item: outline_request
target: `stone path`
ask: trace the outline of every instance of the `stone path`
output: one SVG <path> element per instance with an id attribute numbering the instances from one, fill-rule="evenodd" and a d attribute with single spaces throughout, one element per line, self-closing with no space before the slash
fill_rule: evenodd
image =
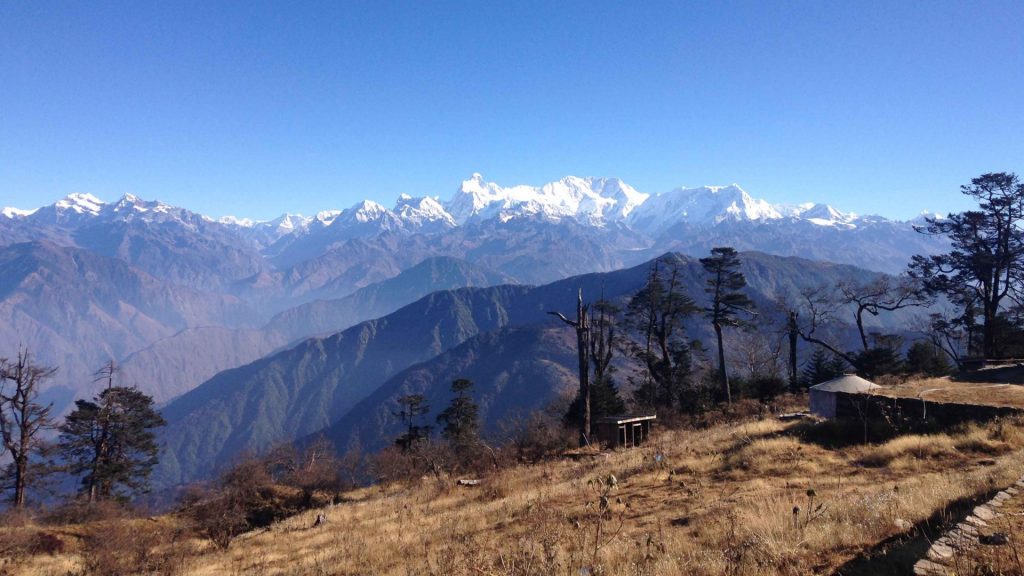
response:
<path id="1" fill-rule="evenodd" d="M 1015 485 L 999 492 L 987 503 L 975 507 L 967 517 L 934 542 L 924 557 L 914 565 L 914 574 L 920 576 L 936 576 L 953 574 L 954 558 L 958 552 L 971 548 L 978 544 L 979 528 L 986 528 L 989 522 L 1002 515 L 998 510 L 1003 506 L 1005 501 L 1017 495 L 1024 486 L 1024 476 Z"/>

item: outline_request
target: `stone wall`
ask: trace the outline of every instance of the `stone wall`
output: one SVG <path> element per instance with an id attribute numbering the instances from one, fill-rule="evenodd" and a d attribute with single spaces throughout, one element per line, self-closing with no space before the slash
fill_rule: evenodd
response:
<path id="1" fill-rule="evenodd" d="M 1024 413 L 1024 409 L 988 406 L 973 404 L 936 402 L 914 398 L 894 398 L 877 395 L 850 393 L 836 393 L 836 417 L 861 420 L 865 418 L 870 420 L 883 419 L 888 421 L 925 422 L 941 425 L 951 425 L 972 421 L 985 421 L 1004 416 Z"/>

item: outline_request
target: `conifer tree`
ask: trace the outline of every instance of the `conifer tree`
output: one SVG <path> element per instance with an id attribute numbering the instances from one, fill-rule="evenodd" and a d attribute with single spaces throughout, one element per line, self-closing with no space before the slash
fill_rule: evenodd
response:
<path id="1" fill-rule="evenodd" d="M 397 438 L 395 442 L 404 451 L 408 451 L 421 440 L 429 436 L 430 432 L 430 426 L 416 424 L 417 418 L 430 412 L 430 407 L 423 394 L 409 394 L 398 398 L 399 410 L 394 413 L 407 427 L 407 431 Z"/>
<path id="2" fill-rule="evenodd" d="M 635 388 L 633 398 L 636 403 L 642 406 L 655 407 L 663 406 L 675 409 L 685 409 L 687 389 L 692 388 L 692 367 L 691 344 L 684 335 L 683 324 L 685 319 L 693 315 L 698 309 L 692 299 L 682 291 L 677 259 L 665 258 L 654 263 L 646 283 L 631 299 L 627 307 L 626 318 L 629 325 L 637 334 L 637 342 L 631 342 L 631 353 L 644 367 L 643 375 Z"/>
<path id="3" fill-rule="evenodd" d="M 457 379 L 452 382 L 451 389 L 455 395 L 447 408 L 438 415 L 437 422 L 443 426 L 441 432 L 442 436 L 449 442 L 457 454 L 464 454 L 475 446 L 479 440 L 479 408 L 470 394 L 474 384 L 469 379 Z"/>
<path id="4" fill-rule="evenodd" d="M 717 247 L 711 249 L 711 256 L 700 260 L 708 276 L 705 292 L 709 295 L 710 303 L 704 310 L 706 316 L 711 322 L 717 338 L 719 382 L 726 394 L 727 402 L 731 404 L 732 395 L 729 383 L 723 340 L 723 328 L 740 326 L 740 314 L 753 315 L 753 302 L 741 291 L 746 285 L 746 280 L 740 268 L 741 263 L 737 252 L 732 247 Z"/>
<path id="5" fill-rule="evenodd" d="M 815 349 L 802 372 L 802 381 L 805 388 L 807 388 L 843 375 L 845 367 L 845 361 L 820 349 Z"/>
<path id="6" fill-rule="evenodd" d="M 997 357 L 998 318 L 1007 299 L 1018 300 L 1022 291 L 1021 280 L 1024 275 L 1024 185 L 1014 173 L 987 173 L 973 179 L 970 185 L 961 186 L 961 193 L 978 201 L 978 209 L 950 214 L 945 218 L 927 218 L 927 226 L 917 229 L 926 234 L 949 237 L 951 252 L 937 255 L 915 255 L 908 267 L 912 278 L 922 281 L 924 288 L 931 294 L 942 294 L 965 310 L 977 307 L 983 320 L 981 351 L 985 358 Z"/>
<path id="7" fill-rule="evenodd" d="M 149 476 L 158 461 L 158 449 L 154 429 L 166 423 L 153 406 L 153 399 L 136 388 L 112 385 L 117 369 L 112 362 L 97 373 L 98 377 L 106 380 L 107 387 L 91 400 L 77 400 L 75 410 L 68 414 L 61 428 L 59 448 L 72 474 L 82 476 L 82 492 L 90 503 L 105 499 L 128 497 L 133 493 L 147 490 Z"/>

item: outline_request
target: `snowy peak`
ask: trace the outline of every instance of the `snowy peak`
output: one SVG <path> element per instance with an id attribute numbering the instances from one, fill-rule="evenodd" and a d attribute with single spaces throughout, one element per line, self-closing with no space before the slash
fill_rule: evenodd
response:
<path id="1" fill-rule="evenodd" d="M 29 216 L 37 210 L 26 210 L 13 207 L 0 208 L 0 216 L 10 219 L 20 219 Z"/>
<path id="2" fill-rule="evenodd" d="M 363 223 L 377 221 L 388 216 L 391 212 L 380 204 L 371 200 L 364 200 L 357 203 L 342 213 L 341 217 L 345 220 Z"/>
<path id="3" fill-rule="evenodd" d="M 382 231 L 399 231 L 403 229 L 403 224 L 397 215 L 380 204 L 371 200 L 363 200 L 340 213 L 329 226 L 332 234 L 341 237 L 351 237 L 371 235 Z"/>
<path id="4" fill-rule="evenodd" d="M 332 224 L 336 218 L 342 214 L 342 210 L 325 210 L 317 213 L 309 224 L 317 223 L 323 226 L 328 226 Z"/>
<path id="5" fill-rule="evenodd" d="M 445 208 L 459 225 L 471 220 L 497 219 L 504 222 L 521 217 L 539 217 L 553 221 L 572 219 L 594 225 L 601 226 L 610 221 L 622 220 L 647 199 L 647 195 L 640 193 L 620 180 L 613 178 L 583 178 L 571 176 L 537 187 L 522 185 L 505 188 L 494 183 L 485 181 L 479 173 L 474 173 L 471 178 L 463 182 Z"/>
<path id="6" fill-rule="evenodd" d="M 726 186 L 705 186 L 697 188 L 678 188 L 671 191 L 653 196 L 639 206 L 630 216 L 629 223 L 635 228 L 656 235 L 679 223 L 703 225 L 712 225 L 727 221 L 764 221 L 780 219 L 784 216 L 775 206 L 763 200 L 753 198 L 736 184 Z"/>
<path id="7" fill-rule="evenodd" d="M 429 197 L 415 198 L 403 193 L 397 200 L 393 211 L 409 228 L 432 232 L 452 228 L 456 226 L 455 220 L 436 199 Z"/>
<path id="8" fill-rule="evenodd" d="M 304 217 L 300 214 L 294 214 L 286 213 L 273 220 L 258 223 L 257 226 L 259 226 L 284 232 L 288 232 L 300 229 L 310 222 L 311 218 Z"/>
<path id="9" fill-rule="evenodd" d="M 938 221 L 945 220 L 948 216 L 943 214 L 926 210 L 923 210 L 914 218 L 910 222 L 913 224 L 924 225 L 928 224 L 928 220 Z"/>
<path id="10" fill-rule="evenodd" d="M 69 211 L 79 214 L 98 215 L 105 205 L 103 201 L 91 194 L 85 193 L 73 193 L 60 200 L 53 205 L 58 211 Z"/>
<path id="11" fill-rule="evenodd" d="M 42 207 L 32 212 L 27 218 L 34 223 L 46 225 L 52 225 L 62 227 L 76 226 L 98 216 L 103 211 L 107 204 L 91 194 L 85 193 L 73 193 L 50 205 Z"/>
<path id="12" fill-rule="evenodd" d="M 221 224 L 243 228 L 253 228 L 257 223 L 255 220 L 248 218 L 239 218 L 232 215 L 227 215 L 219 218 L 216 221 Z"/>
<path id="13" fill-rule="evenodd" d="M 486 208 L 495 203 L 503 201 L 504 189 L 494 183 L 489 183 L 485 181 L 480 173 L 474 173 L 470 179 L 463 181 L 452 198 L 445 207 L 447 212 L 455 219 L 458 224 L 463 224 L 472 217 L 478 215 Z"/>
<path id="14" fill-rule="evenodd" d="M 124 217 L 131 217 L 146 214 L 155 217 L 159 214 L 169 214 L 173 213 L 192 214 L 184 209 L 171 206 L 155 200 L 151 201 L 143 200 L 131 194 L 125 194 L 119 201 L 109 206 L 109 211 L 116 215 Z"/>
<path id="15" fill-rule="evenodd" d="M 813 204 L 807 209 L 798 214 L 799 218 L 821 226 L 846 227 L 857 227 L 854 223 L 858 215 L 851 213 L 844 213 L 826 204 Z"/>

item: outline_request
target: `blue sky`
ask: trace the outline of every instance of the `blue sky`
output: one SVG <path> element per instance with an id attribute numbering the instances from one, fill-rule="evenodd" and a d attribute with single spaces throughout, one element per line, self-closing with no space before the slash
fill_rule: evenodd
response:
<path id="1" fill-rule="evenodd" d="M 34 208 L 72 192 L 89 192 L 109 200 L 128 192 L 211 214 L 269 218 L 285 211 L 309 213 L 372 198 L 390 206 L 398 194 L 449 196 L 472 171 L 505 185 L 543 183 L 568 175 L 618 176 L 644 192 L 662 192 L 681 185 L 739 183 L 753 195 L 774 202 L 825 201 L 846 210 L 908 218 L 923 209 L 946 211 L 967 208 L 958 187 L 983 172 L 1024 170 L 1024 2 L 600 2 L 370 2 L 0 2 L 0 204 Z"/>

